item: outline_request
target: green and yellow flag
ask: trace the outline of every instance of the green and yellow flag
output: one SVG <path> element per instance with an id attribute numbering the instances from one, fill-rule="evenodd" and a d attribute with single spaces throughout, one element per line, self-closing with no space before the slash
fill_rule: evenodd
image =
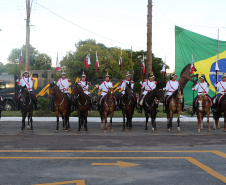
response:
<path id="1" fill-rule="evenodd" d="M 194 74 L 200 74 L 198 75 L 204 74 L 209 85 L 210 90 L 208 94 L 212 97 L 214 96 L 216 92 L 214 86 L 216 82 L 216 76 L 215 69 L 217 56 L 218 44 L 218 40 L 213 39 L 196 33 L 190 31 L 177 26 L 175 26 L 175 71 L 179 78 L 181 72 L 187 64 L 192 64 L 192 53 L 194 58 L 194 65 L 197 70 Z M 218 64 L 219 66 L 218 81 L 221 80 L 222 73 L 226 71 L 226 41 L 219 41 L 219 51 Z M 191 87 L 193 84 L 192 82 L 188 82 L 184 88 L 185 98 L 185 103 L 192 105 L 193 95 Z M 197 93 L 196 91 L 195 95 L 196 97 Z"/>

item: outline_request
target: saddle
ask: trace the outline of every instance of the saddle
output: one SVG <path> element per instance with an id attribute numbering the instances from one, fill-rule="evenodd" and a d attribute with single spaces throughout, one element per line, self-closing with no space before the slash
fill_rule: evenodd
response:
<path id="1" fill-rule="evenodd" d="M 225 95 L 226 97 L 226 94 L 223 94 L 219 99 L 218 104 L 220 104 L 221 100 Z"/>

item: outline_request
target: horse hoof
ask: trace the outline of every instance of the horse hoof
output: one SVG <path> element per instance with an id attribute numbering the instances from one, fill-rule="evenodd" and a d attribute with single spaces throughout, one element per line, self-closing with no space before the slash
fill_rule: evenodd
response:
<path id="1" fill-rule="evenodd" d="M 218 126 L 217 129 L 220 129 L 220 126 Z"/>
<path id="2" fill-rule="evenodd" d="M 104 133 L 107 133 L 107 130 L 104 130 Z"/>
<path id="3" fill-rule="evenodd" d="M 113 130 L 111 128 L 110 132 L 113 133 Z"/>
<path id="4" fill-rule="evenodd" d="M 167 128 L 167 132 L 170 132 L 172 130 L 168 129 Z"/>
<path id="5" fill-rule="evenodd" d="M 210 132 L 210 129 L 208 129 L 208 132 Z"/>
<path id="6" fill-rule="evenodd" d="M 24 133 L 23 129 L 22 131 L 21 129 L 21 133 Z"/>
<path id="7" fill-rule="evenodd" d="M 144 132 L 148 132 L 148 129 L 145 129 Z"/>
<path id="8" fill-rule="evenodd" d="M 58 133 L 58 130 L 55 130 L 55 133 Z"/>
<path id="9" fill-rule="evenodd" d="M 213 127 L 213 130 L 216 130 L 216 127 Z"/>
<path id="10" fill-rule="evenodd" d="M 200 133 L 200 129 L 198 129 L 198 133 Z"/>
<path id="11" fill-rule="evenodd" d="M 30 126 L 27 126 L 27 129 L 30 130 Z"/>
<path id="12" fill-rule="evenodd" d="M 68 130 L 65 130 L 65 132 L 68 132 Z"/>
<path id="13" fill-rule="evenodd" d="M 89 133 L 87 129 L 85 132 L 88 133 Z"/>
<path id="14" fill-rule="evenodd" d="M 154 129 L 155 130 L 157 130 L 156 126 Z"/>

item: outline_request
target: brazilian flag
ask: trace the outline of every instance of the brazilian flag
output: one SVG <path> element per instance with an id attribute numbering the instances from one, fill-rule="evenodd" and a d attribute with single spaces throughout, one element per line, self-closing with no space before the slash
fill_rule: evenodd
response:
<path id="1" fill-rule="evenodd" d="M 208 94 L 212 97 L 215 95 L 216 91 L 214 87 L 216 82 L 216 76 L 215 69 L 217 56 L 218 44 L 218 40 L 213 39 L 190 31 L 177 26 L 175 26 L 175 72 L 180 78 L 180 75 L 185 66 L 192 63 L 192 53 L 194 58 L 194 65 L 197 70 L 194 74 L 200 74 L 198 75 L 204 74 L 209 85 L 210 90 Z M 226 41 L 219 41 L 219 51 L 218 64 L 219 66 L 218 81 L 222 80 L 221 77 L 224 71 L 226 73 Z M 191 105 L 192 105 L 193 95 L 192 88 L 193 82 L 189 81 L 186 85 L 184 89 L 185 97 L 185 103 Z M 194 95 L 197 96 L 197 90 Z"/>

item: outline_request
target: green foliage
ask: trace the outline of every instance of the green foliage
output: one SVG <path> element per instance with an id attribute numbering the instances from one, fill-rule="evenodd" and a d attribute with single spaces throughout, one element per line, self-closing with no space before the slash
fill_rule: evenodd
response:
<path id="1" fill-rule="evenodd" d="M 49 105 L 50 100 L 48 98 L 42 97 L 38 97 L 37 100 L 38 105 L 40 105 L 42 111 L 43 110 L 47 110 L 47 106 Z"/>

